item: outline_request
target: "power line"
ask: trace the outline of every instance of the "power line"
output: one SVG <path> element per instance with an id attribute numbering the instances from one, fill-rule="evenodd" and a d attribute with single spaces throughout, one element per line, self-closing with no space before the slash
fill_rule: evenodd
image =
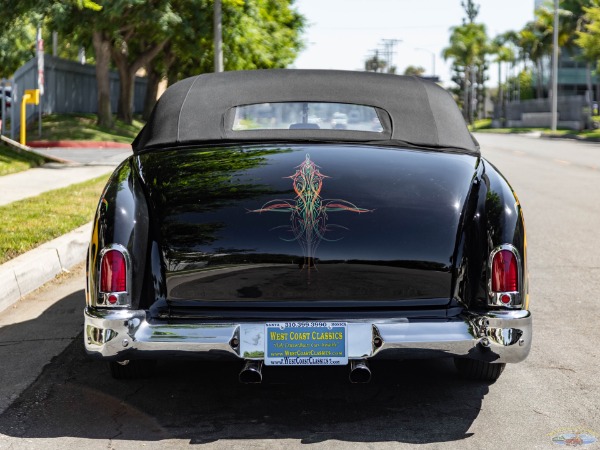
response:
<path id="1" fill-rule="evenodd" d="M 394 49 L 397 44 L 403 41 L 399 39 L 382 39 L 381 41 L 383 46 L 382 55 L 383 59 L 386 61 L 388 74 L 392 70 L 393 64 L 393 60 L 395 53 L 396 53 Z"/>

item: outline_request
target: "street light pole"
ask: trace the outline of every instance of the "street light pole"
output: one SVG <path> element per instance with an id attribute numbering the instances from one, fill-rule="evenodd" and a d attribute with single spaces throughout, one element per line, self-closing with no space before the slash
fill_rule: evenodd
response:
<path id="1" fill-rule="evenodd" d="M 223 72 L 223 64 L 222 41 L 222 15 L 221 0 L 214 0 L 214 15 L 213 19 L 214 29 L 214 72 Z"/>
<path id="2" fill-rule="evenodd" d="M 558 8 L 559 0 L 554 0 L 554 15 L 553 38 L 553 48 L 552 71 L 552 87 L 551 110 L 551 127 L 552 131 L 557 131 L 558 113 L 557 109 L 558 103 L 558 49 L 558 31 L 559 23 Z"/>
<path id="3" fill-rule="evenodd" d="M 436 75 L 436 56 L 435 52 L 432 51 L 424 48 L 415 48 L 415 50 L 424 51 L 430 53 L 432 56 L 432 77 L 435 77 Z"/>

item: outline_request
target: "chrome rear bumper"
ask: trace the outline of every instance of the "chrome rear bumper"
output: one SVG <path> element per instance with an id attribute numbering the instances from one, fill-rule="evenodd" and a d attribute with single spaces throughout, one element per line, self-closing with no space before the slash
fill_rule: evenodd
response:
<path id="1" fill-rule="evenodd" d="M 490 311 L 484 315 L 468 314 L 452 319 L 416 319 L 347 320 L 348 359 L 383 358 L 409 359 L 452 356 L 465 357 L 500 363 L 516 363 L 525 359 L 530 351 L 532 332 L 532 319 L 529 311 Z M 87 307 L 85 311 L 85 348 L 91 356 L 110 360 L 182 358 L 235 358 L 260 360 L 264 358 L 265 342 L 265 322 L 203 323 L 172 324 L 148 321 L 145 310 L 105 310 Z"/>

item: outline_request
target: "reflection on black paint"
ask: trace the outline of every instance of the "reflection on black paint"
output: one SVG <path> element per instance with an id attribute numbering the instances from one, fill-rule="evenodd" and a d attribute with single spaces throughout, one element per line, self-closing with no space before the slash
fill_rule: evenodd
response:
<path id="1" fill-rule="evenodd" d="M 171 270 L 183 268 L 190 264 L 196 267 L 199 254 L 198 249 L 209 245 L 219 239 L 218 232 L 226 225 L 219 221 L 205 222 L 199 214 L 223 208 L 241 200 L 273 192 L 267 185 L 256 183 L 240 183 L 236 176 L 244 171 L 262 164 L 266 161 L 266 156 L 287 150 L 273 149 L 248 152 L 238 149 L 218 149 L 198 150 L 190 157 L 185 157 L 185 151 L 180 150 L 151 153 L 140 156 L 141 170 L 150 190 L 150 197 L 158 217 L 161 236 L 168 236 L 168 240 L 163 240 L 163 252 Z"/>
<path id="2" fill-rule="evenodd" d="M 264 301 L 382 299 L 395 300 L 451 297 L 452 261 L 461 214 L 479 159 L 469 155 L 399 149 L 338 145 L 289 145 L 274 149 L 262 146 L 181 149 L 146 153 L 137 156 L 141 174 L 146 184 L 155 226 L 154 238 L 160 246 L 165 268 L 167 299 L 174 301 L 241 301 L 248 299 Z M 296 242 L 277 239 L 284 214 L 248 213 L 275 199 L 295 197 L 289 178 L 290 170 L 306 157 L 307 152 L 323 167 L 327 167 L 328 182 L 324 189 L 323 198 L 350 199 L 357 205 L 367 205 L 378 214 L 336 215 L 336 223 L 349 230 L 342 241 L 334 242 L 323 241 L 319 247 L 318 260 L 308 285 L 301 269 L 304 255 Z"/>
<path id="3" fill-rule="evenodd" d="M 493 191 L 488 191 L 486 197 L 487 230 L 490 235 L 490 242 L 497 242 L 499 238 L 498 234 L 500 230 L 500 225 L 503 214 L 503 205 L 501 200 L 499 194 Z"/>

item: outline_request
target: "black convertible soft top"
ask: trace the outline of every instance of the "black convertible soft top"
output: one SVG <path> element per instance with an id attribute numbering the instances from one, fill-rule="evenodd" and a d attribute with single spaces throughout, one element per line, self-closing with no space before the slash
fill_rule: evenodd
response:
<path id="1" fill-rule="evenodd" d="M 456 149 L 474 153 L 480 152 L 472 137 L 455 102 L 448 92 L 434 83 L 413 77 L 365 72 L 280 69 L 229 72 L 204 74 L 182 80 L 168 88 L 157 103 L 148 122 L 133 142 L 134 152 L 152 148 L 208 142 L 258 142 L 271 140 L 284 141 L 309 141 L 324 142 L 333 141 L 362 142 Z M 342 103 L 371 106 L 378 109 L 383 132 L 302 129 L 286 130 L 252 130 L 236 131 L 232 129 L 233 111 L 237 106 L 280 102 L 321 102 Z"/>

